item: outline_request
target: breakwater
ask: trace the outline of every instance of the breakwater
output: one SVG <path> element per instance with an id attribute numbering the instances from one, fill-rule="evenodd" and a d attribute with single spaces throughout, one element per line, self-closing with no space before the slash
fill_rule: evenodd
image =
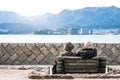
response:
<path id="1" fill-rule="evenodd" d="M 49 64 L 53 64 L 55 60 L 56 60 L 60 53 L 64 51 L 63 48 L 64 43 L 0 43 L 0 64 L 3 65 L 29 65 L 29 64 L 33 65 L 38 64 L 42 65 L 42 64 L 46 65 Z M 105 43 L 94 43 L 94 47 L 96 47 L 98 52 L 98 56 L 107 56 L 107 64 L 110 65 L 119 65 L 120 63 L 120 44 L 118 43 L 110 43 L 112 44 L 108 43 L 107 44 Z M 73 51 L 77 53 L 83 46 L 83 43 L 74 43 L 74 45 L 75 47 Z"/>

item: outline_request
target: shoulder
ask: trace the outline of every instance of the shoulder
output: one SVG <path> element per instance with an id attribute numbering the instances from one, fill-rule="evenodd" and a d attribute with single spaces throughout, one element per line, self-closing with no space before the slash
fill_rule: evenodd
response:
<path id="1" fill-rule="evenodd" d="M 63 52 L 62 51 L 61 56 L 75 56 L 75 53 L 71 52 Z"/>

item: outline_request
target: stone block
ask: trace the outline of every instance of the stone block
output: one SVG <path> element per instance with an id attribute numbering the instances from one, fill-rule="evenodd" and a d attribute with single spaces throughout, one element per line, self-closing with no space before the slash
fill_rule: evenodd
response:
<path id="1" fill-rule="evenodd" d="M 32 50 L 35 45 L 35 43 L 28 43 L 27 42 L 26 47 L 31 50 L 31 48 Z"/>
<path id="2" fill-rule="evenodd" d="M 41 48 L 45 46 L 45 43 L 36 43 L 35 45 L 40 49 Z"/>
<path id="3" fill-rule="evenodd" d="M 15 53 L 16 54 L 13 54 L 10 58 L 11 61 L 13 61 L 17 59 L 18 57 L 19 56 Z"/>
<path id="4" fill-rule="evenodd" d="M 46 57 L 42 54 L 40 54 L 40 55 L 36 57 L 36 59 L 38 63 L 44 59 Z"/>
<path id="5" fill-rule="evenodd" d="M 31 63 L 27 60 L 26 60 L 22 62 L 22 65 L 29 65 Z"/>
<path id="6" fill-rule="evenodd" d="M 48 63 L 44 60 L 42 60 L 42 62 L 41 60 L 39 64 L 43 65 L 47 65 L 45 64 L 49 65 L 49 63 Z"/>
<path id="7" fill-rule="evenodd" d="M 9 43 L 5 48 L 6 51 L 11 55 L 13 55 L 15 51 L 14 50 Z"/>
<path id="8" fill-rule="evenodd" d="M 10 58 L 10 55 L 7 53 L 2 56 L 4 57 L 1 57 L 1 61 L 3 62 L 7 62 L 5 61 Z"/>
<path id="9" fill-rule="evenodd" d="M 32 54 L 26 59 L 30 62 L 36 57 L 34 54 Z"/>
<path id="10" fill-rule="evenodd" d="M 10 43 L 10 46 L 13 48 L 17 47 L 17 43 Z"/>
<path id="11" fill-rule="evenodd" d="M 98 44 L 98 47 L 103 48 L 107 45 L 105 44 L 102 43 Z"/>
<path id="12" fill-rule="evenodd" d="M 54 56 L 55 56 L 59 53 L 58 50 L 57 51 L 54 47 L 50 47 L 52 48 L 50 49 L 48 54 L 46 55 L 51 54 Z"/>
<path id="13" fill-rule="evenodd" d="M 20 56 L 23 52 L 21 48 L 18 46 L 15 48 L 14 49 L 16 54 Z"/>
<path id="14" fill-rule="evenodd" d="M 50 64 L 50 61 L 53 60 L 53 56 L 50 52 L 48 55 L 47 54 L 44 60 L 48 63 Z"/>
<path id="15" fill-rule="evenodd" d="M 45 47 L 47 47 L 47 49 L 51 49 L 52 44 L 48 43 L 47 44 L 46 42 Z"/>
<path id="16" fill-rule="evenodd" d="M 22 48 L 22 51 L 29 56 L 30 55 L 32 54 L 32 51 L 25 46 L 25 47 Z"/>
<path id="17" fill-rule="evenodd" d="M 113 45 L 111 44 L 106 44 L 106 48 L 111 49 L 112 49 Z"/>
<path id="18" fill-rule="evenodd" d="M 15 65 L 21 65 L 22 63 L 20 61 L 16 60 L 15 62 L 14 60 L 12 64 Z"/>
<path id="19" fill-rule="evenodd" d="M 112 54 L 114 53 L 110 50 L 112 49 L 106 48 L 102 49 L 104 50 L 100 50 L 103 51 L 105 54 L 106 52 L 107 57 L 108 56 Z"/>
<path id="20" fill-rule="evenodd" d="M 40 47 L 40 52 L 44 55 L 46 55 L 50 52 L 48 50 L 45 46 L 41 48 Z"/>
<path id="21" fill-rule="evenodd" d="M 13 61 L 9 60 L 8 60 L 4 63 L 7 65 L 12 65 L 13 63 Z"/>
<path id="22" fill-rule="evenodd" d="M 0 48 L 1 52 L 0 53 L 0 57 L 1 57 L 5 54 L 7 53 L 5 49 L 1 46 Z"/>
<path id="23" fill-rule="evenodd" d="M 40 63 L 36 61 L 38 60 L 35 59 L 31 61 L 30 64 L 33 65 L 38 65 Z"/>
<path id="24" fill-rule="evenodd" d="M 32 51 L 32 55 L 33 53 L 36 57 L 37 56 L 41 54 L 40 50 L 36 47 L 37 48 L 35 48 L 30 51 Z"/>
<path id="25" fill-rule="evenodd" d="M 5 47 L 10 43 L 1 43 L 2 46 Z"/>
<path id="26" fill-rule="evenodd" d="M 26 59 L 28 58 L 26 54 L 23 53 L 18 57 L 18 61 L 22 62 Z"/>
<path id="27" fill-rule="evenodd" d="M 20 47 L 22 47 L 26 46 L 26 43 L 18 43 L 19 48 Z"/>

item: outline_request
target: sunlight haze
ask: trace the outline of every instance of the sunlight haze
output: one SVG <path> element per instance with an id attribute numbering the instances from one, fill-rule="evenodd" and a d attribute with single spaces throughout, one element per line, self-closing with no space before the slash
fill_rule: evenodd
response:
<path id="1" fill-rule="evenodd" d="M 48 13 L 52 13 L 56 14 L 60 12 L 64 9 L 72 9 L 70 10 L 76 9 L 80 9 L 86 7 L 105 7 L 115 5 L 113 6 L 120 7 L 120 0 L 0 0 L 0 11 L 12 11 L 17 13 L 21 15 L 28 16 L 38 15 Z"/>

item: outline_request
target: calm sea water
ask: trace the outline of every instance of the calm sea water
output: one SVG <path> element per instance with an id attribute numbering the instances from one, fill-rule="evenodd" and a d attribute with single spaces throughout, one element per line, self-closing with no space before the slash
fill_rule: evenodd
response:
<path id="1" fill-rule="evenodd" d="M 78 43 L 83 43 L 89 41 L 93 42 L 94 43 L 120 43 L 120 35 L 0 35 L 0 43 L 63 43 L 67 42 Z"/>

